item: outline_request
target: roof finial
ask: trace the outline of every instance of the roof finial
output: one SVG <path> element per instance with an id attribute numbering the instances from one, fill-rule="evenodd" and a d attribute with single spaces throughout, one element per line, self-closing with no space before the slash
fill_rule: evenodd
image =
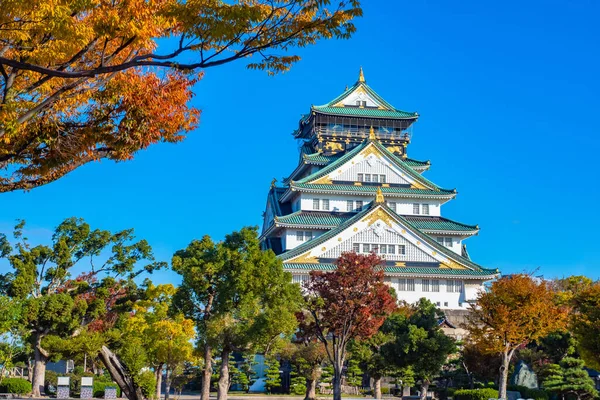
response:
<path id="1" fill-rule="evenodd" d="M 358 82 L 366 82 L 365 80 L 363 70 L 361 65 L 359 73 L 359 77 Z"/>
<path id="2" fill-rule="evenodd" d="M 378 186 L 376 194 L 375 203 L 382 204 L 386 201 L 385 200 L 380 186 L 379 188 Z"/>
<path id="3" fill-rule="evenodd" d="M 373 126 L 370 127 L 369 136 L 369 140 L 376 140 L 376 137 L 375 132 Z"/>

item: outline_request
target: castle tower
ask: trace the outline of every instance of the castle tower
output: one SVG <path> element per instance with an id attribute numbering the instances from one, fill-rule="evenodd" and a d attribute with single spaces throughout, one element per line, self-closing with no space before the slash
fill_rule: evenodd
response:
<path id="1" fill-rule="evenodd" d="M 343 252 L 378 253 L 385 261 L 385 279 L 397 292 L 399 299 L 413 302 L 424 296 L 443 309 L 454 310 L 466 309 L 484 283 L 497 276 L 498 270 L 486 269 L 471 261 L 463 241 L 478 234 L 479 227 L 458 222 L 442 217 L 442 206 L 456 197 L 456 190 L 441 188 L 421 175 L 430 167 L 429 161 L 417 161 L 406 156 L 417 114 L 396 109 L 368 86 L 361 67 L 358 81 L 331 102 L 321 106 L 312 106 L 310 112 L 302 117 L 293 137 L 302 141 L 298 166 L 279 186 L 273 181 L 268 194 L 261 237 L 262 247 L 272 249 L 283 261 L 285 269 L 291 272 L 295 282 L 307 280 L 310 270 L 331 270 L 335 268 L 334 262 Z"/>

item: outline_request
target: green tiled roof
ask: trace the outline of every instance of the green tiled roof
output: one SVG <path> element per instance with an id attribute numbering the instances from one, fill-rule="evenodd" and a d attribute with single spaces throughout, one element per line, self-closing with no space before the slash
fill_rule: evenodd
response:
<path id="1" fill-rule="evenodd" d="M 350 212 L 346 213 L 314 212 L 312 211 L 298 211 L 284 216 L 278 216 L 276 222 L 281 225 L 294 225 L 313 226 L 325 228 L 332 228 L 341 224 L 356 214 Z M 479 230 L 478 226 L 468 225 L 464 224 L 441 217 L 409 216 L 403 216 L 418 229 L 422 231 L 441 231 L 464 232 L 473 232 Z"/>
<path id="2" fill-rule="evenodd" d="M 418 182 L 432 189 L 442 191 L 446 190 L 440 188 L 435 184 L 424 177 L 409 166 L 402 160 L 389 151 L 386 147 L 376 140 L 373 141 L 368 139 L 331 163 L 324 168 L 310 175 L 299 180 L 297 183 L 306 183 L 324 176 L 332 172 L 356 155 L 360 153 L 363 149 L 372 144 L 382 153 L 388 157 L 398 168 Z"/>
<path id="3" fill-rule="evenodd" d="M 343 107 L 313 106 L 312 110 L 325 114 L 351 116 L 362 116 L 367 117 L 399 119 L 415 119 L 418 117 L 418 113 L 414 112 L 407 112 L 399 110 L 387 110 L 376 108 Z"/>
<path id="4" fill-rule="evenodd" d="M 381 207 L 385 209 L 400 222 L 413 229 L 415 233 L 423 241 L 429 244 L 440 253 L 474 270 L 482 270 L 482 267 L 471 261 L 455 253 L 426 234 L 422 233 L 419 229 L 403 216 L 396 214 L 384 204 L 379 204 L 372 202 L 370 206 L 358 213 L 335 228 L 330 230 L 323 234 L 291 250 L 279 255 L 284 260 L 288 260 L 300 255 L 321 244 L 338 234 L 362 218 L 376 207 Z"/>
<path id="5" fill-rule="evenodd" d="M 427 167 L 430 165 L 430 161 L 421 161 L 413 159 L 407 158 L 402 161 L 407 165 L 411 167 Z"/>
<path id="6" fill-rule="evenodd" d="M 478 270 L 437 268 L 419 267 L 401 267 L 385 266 L 384 271 L 388 273 L 429 275 L 438 276 L 436 275 L 449 276 L 464 276 L 483 277 L 492 276 L 498 274 L 498 270 L 482 268 Z M 331 263 L 315 264 L 311 264 L 301 263 L 297 264 L 291 263 L 284 263 L 284 268 L 291 270 L 304 270 L 309 271 L 313 270 L 326 271 L 332 271 L 336 269 L 336 265 Z"/>
<path id="7" fill-rule="evenodd" d="M 372 196 L 377 190 L 379 186 L 360 185 L 360 186 L 348 184 L 309 184 L 294 182 L 289 185 L 292 188 L 311 190 L 322 192 L 339 192 L 360 194 Z M 407 187 L 381 187 L 383 194 L 398 195 L 407 195 L 411 197 L 436 197 L 451 198 L 455 196 L 456 192 L 452 190 L 443 189 L 437 190 L 419 189 L 415 189 Z"/>
<path id="8" fill-rule="evenodd" d="M 340 155 L 336 155 L 326 156 L 321 153 L 314 153 L 312 154 L 306 154 L 303 156 L 304 160 L 309 161 L 307 162 L 322 164 L 327 164 L 331 162 L 336 160 L 342 156 Z"/>

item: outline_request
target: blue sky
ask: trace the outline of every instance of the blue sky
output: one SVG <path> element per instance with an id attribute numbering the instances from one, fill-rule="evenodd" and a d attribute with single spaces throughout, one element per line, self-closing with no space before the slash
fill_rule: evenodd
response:
<path id="1" fill-rule="evenodd" d="M 358 31 L 350 41 L 331 40 L 300 51 L 303 60 L 287 74 L 272 77 L 260 72 L 246 70 L 242 62 L 207 70 L 204 78 L 195 88 L 194 104 L 202 109 L 201 124 L 183 143 L 158 145 L 139 153 L 134 161 L 119 164 L 105 161 L 87 165 L 56 182 L 34 190 L 0 195 L 0 229 L 7 232 L 18 217 L 28 220 L 31 240 L 43 240 L 62 219 L 72 216 L 84 217 L 94 227 L 115 230 L 133 227 L 139 237 L 148 239 L 160 259 L 169 260 L 173 252 L 206 233 L 217 239 L 245 225 L 260 225 L 270 179 L 286 177 L 298 163 L 298 146 L 290 134 L 311 104 L 324 104 L 356 81 L 359 66 L 363 66 L 368 84 L 396 107 L 421 113 L 408 152 L 411 158 L 432 160 L 432 168 L 425 175 L 444 188 L 457 188 L 459 195 L 442 209 L 445 216 L 463 222 L 481 225 L 480 235 L 467 241 L 472 259 L 485 267 L 499 267 L 504 274 L 537 269 L 547 277 L 582 274 L 599 279 L 598 212 L 599 182 L 600 38 L 600 3 L 592 0 L 564 1 L 397 1 L 369 0 L 364 3 L 364 17 L 357 21 Z M 177 281 L 173 273 L 159 272 L 155 280 Z"/>

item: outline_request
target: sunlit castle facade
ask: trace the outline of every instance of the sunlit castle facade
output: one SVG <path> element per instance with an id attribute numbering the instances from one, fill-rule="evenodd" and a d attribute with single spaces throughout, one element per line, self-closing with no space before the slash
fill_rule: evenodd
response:
<path id="1" fill-rule="evenodd" d="M 466 309 L 484 283 L 497 275 L 499 271 L 483 268 L 470 259 L 464 242 L 479 231 L 479 226 L 461 223 L 442 217 L 442 206 L 457 196 L 456 190 L 441 188 L 422 175 L 430 166 L 429 161 L 418 161 L 408 157 L 407 150 L 418 113 L 397 110 L 367 85 L 361 68 L 358 81 L 339 96 L 325 105 L 312 107 L 309 114 L 303 116 L 293 136 L 301 142 L 298 167 L 279 185 L 273 182 L 268 194 L 261 238 L 263 247 L 271 249 L 283 260 L 285 269 L 291 272 L 296 283 L 306 280 L 311 270 L 332 270 L 336 259 L 344 252 L 377 253 L 384 259 L 386 280 L 396 291 L 400 299 L 413 302 L 424 296 L 443 309 L 452 310 Z"/>

